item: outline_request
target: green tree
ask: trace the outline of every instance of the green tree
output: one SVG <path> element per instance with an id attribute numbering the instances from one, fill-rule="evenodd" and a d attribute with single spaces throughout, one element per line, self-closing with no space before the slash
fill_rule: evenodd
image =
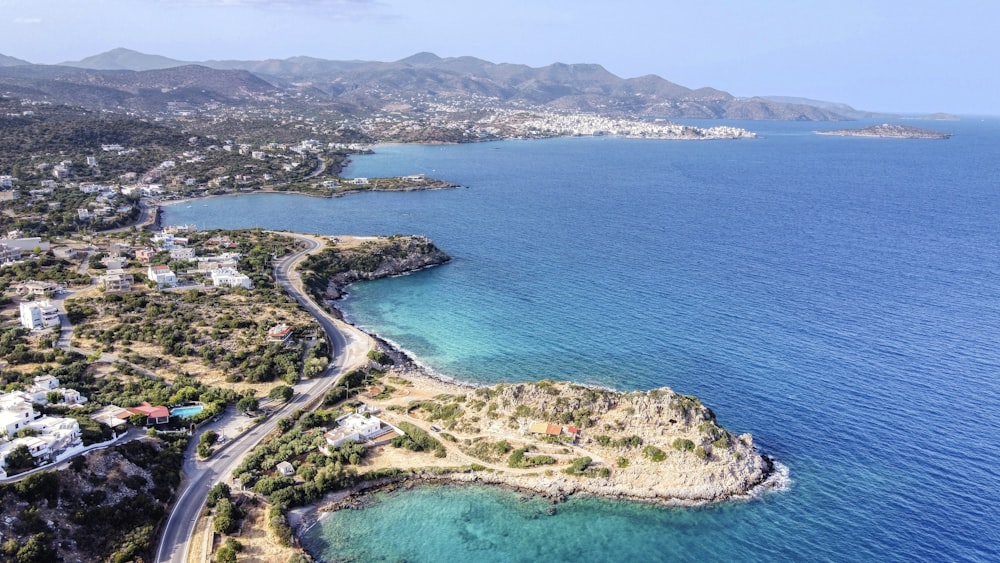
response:
<path id="1" fill-rule="evenodd" d="M 290 400 L 294 394 L 294 390 L 292 387 L 285 385 L 281 385 L 274 388 L 270 391 L 268 396 L 272 399 L 286 402 Z"/>
<path id="2" fill-rule="evenodd" d="M 216 563 L 237 563 L 237 554 L 243 550 L 242 545 L 232 537 L 226 539 L 223 545 L 217 550 L 215 559 Z"/>
<path id="3" fill-rule="evenodd" d="M 8 473 L 15 473 L 30 469 L 34 467 L 34 460 L 27 446 L 20 444 L 12 449 L 6 456 L 5 465 Z"/>
<path id="4" fill-rule="evenodd" d="M 255 411 L 259 408 L 259 402 L 257 398 L 252 396 L 247 396 L 240 399 L 237 403 L 237 409 L 241 412 L 247 413 Z"/>

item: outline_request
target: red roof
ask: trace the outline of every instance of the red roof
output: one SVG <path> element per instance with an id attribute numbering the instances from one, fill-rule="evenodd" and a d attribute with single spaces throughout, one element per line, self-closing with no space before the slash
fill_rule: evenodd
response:
<path id="1" fill-rule="evenodd" d="M 561 426 L 554 424 L 548 424 L 546 430 L 546 434 L 556 436 L 560 435 L 562 430 Z"/>
<path id="2" fill-rule="evenodd" d="M 169 417 L 169 409 L 165 406 L 151 406 L 148 402 L 144 402 L 138 406 L 125 408 L 130 414 L 140 414 L 144 415 L 148 418 L 155 418 L 153 419 Z"/>
<path id="3" fill-rule="evenodd" d="M 579 432 L 579 431 L 580 430 L 573 426 L 570 426 L 566 428 L 566 430 L 568 433 L 575 434 Z"/>

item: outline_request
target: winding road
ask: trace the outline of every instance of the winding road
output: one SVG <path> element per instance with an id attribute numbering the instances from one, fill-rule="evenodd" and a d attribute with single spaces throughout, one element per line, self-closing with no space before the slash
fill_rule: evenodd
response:
<path id="1" fill-rule="evenodd" d="M 204 506 L 209 489 L 217 483 L 227 479 L 246 454 L 276 427 L 278 421 L 286 414 L 298 409 L 307 409 L 317 406 L 328 389 L 336 384 L 343 375 L 367 361 L 367 354 L 374 344 L 370 336 L 354 327 L 334 318 L 308 295 L 295 268 L 308 255 L 322 250 L 326 241 L 320 237 L 285 232 L 281 233 L 305 243 L 306 248 L 275 262 L 275 278 L 293 298 L 319 322 L 327 336 L 334 354 L 334 360 L 320 376 L 295 385 L 296 394 L 292 400 L 278 408 L 264 421 L 223 445 L 208 460 L 198 460 L 194 452 L 201 432 L 217 428 L 222 423 L 211 423 L 200 428 L 189 444 L 183 468 L 184 478 L 175 504 L 164 528 L 156 555 L 157 562 L 187 563 L 189 544 L 198 518 Z"/>

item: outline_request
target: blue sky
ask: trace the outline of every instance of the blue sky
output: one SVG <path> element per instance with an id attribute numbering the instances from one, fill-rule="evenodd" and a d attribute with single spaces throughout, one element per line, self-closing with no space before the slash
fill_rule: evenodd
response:
<path id="1" fill-rule="evenodd" d="M 714 0 L 710 2 L 627 0 L 508 0 L 488 3 L 471 0 L 0 0 L 0 54 L 48 64 L 79 59 L 118 47 L 185 60 L 282 58 L 299 55 L 331 59 L 396 60 L 424 50 L 443 56 L 475 56 L 486 60 L 542 66 L 555 62 L 600 64 L 623 78 L 653 73 L 688 87 L 712 86 L 739 96 L 790 95 L 848 103 L 860 109 L 908 112 L 941 112 L 1000 115 L 1000 32 L 1000 0 L 905 1 L 889 0 Z"/>

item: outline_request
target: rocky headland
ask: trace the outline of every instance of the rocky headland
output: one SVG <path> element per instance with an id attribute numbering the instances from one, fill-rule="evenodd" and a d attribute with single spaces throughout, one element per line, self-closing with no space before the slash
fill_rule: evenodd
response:
<path id="1" fill-rule="evenodd" d="M 817 131 L 816 133 L 822 135 L 865 137 L 890 138 L 919 139 L 947 139 L 951 137 L 950 133 L 943 132 L 922 128 L 893 124 L 880 124 L 858 129 L 845 129 L 825 131 Z"/>
<path id="2" fill-rule="evenodd" d="M 737 435 L 719 426 L 714 413 L 696 398 L 664 388 L 626 393 L 565 382 L 542 381 L 477 388 L 471 392 L 437 395 L 434 399 L 408 402 L 399 409 L 387 404 L 387 416 L 403 413 L 398 419 L 436 424 L 442 437 L 473 461 L 472 470 L 424 476 L 436 480 L 503 485 L 557 499 L 580 493 L 612 498 L 685 505 L 744 496 L 772 475 L 773 461 L 757 452 L 750 434 Z"/>
<path id="3" fill-rule="evenodd" d="M 333 237 L 328 247 L 319 253 L 309 257 L 300 268 L 303 281 L 318 302 L 327 302 L 341 298 L 347 286 L 357 281 L 372 280 L 409 273 L 421 269 L 446 263 L 451 260 L 450 256 L 441 250 L 427 237 L 416 235 L 394 235 L 387 237 Z"/>

